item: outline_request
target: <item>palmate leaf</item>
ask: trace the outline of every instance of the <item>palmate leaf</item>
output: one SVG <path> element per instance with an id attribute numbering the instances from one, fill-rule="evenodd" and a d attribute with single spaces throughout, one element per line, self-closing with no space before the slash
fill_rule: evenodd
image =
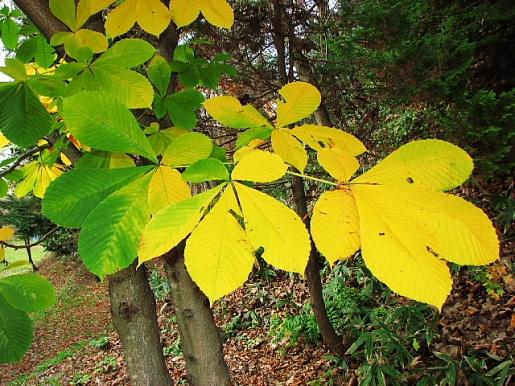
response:
<path id="1" fill-rule="evenodd" d="M 308 83 L 302 82 L 293 82 L 286 85 L 279 90 L 279 94 L 285 99 L 285 102 L 277 101 L 277 120 L 276 127 L 279 128 L 285 127 L 307 117 L 317 110 L 321 102 L 321 95 L 317 88 Z"/>
<path id="2" fill-rule="evenodd" d="M 247 235 L 256 251 L 260 246 L 264 248 L 263 258 L 269 263 L 280 269 L 303 274 L 307 264 L 311 247 L 309 235 L 305 226 L 301 219 L 294 211 L 275 199 L 254 189 L 245 186 L 237 182 L 233 182 L 242 210 Z"/>
<path id="3" fill-rule="evenodd" d="M 13 228 L 6 226 L 2 227 L 0 227 L 0 241 L 6 241 L 11 240 L 14 236 L 15 231 Z"/>
<path id="4" fill-rule="evenodd" d="M 359 230 L 359 241 L 365 263 L 374 275 L 397 293 L 441 308 L 451 289 L 451 276 L 445 260 L 462 264 L 488 264 L 499 257 L 499 246 L 496 232 L 487 216 L 478 208 L 460 198 L 436 191 L 450 187 L 465 180 L 470 170 L 470 161 L 466 153 L 452 145 L 436 140 L 424 140 L 407 144 L 385 159 L 385 167 L 380 163 L 368 172 L 349 182 L 350 191 L 336 191 L 323 195 L 315 207 L 312 223 L 313 238 L 320 251 L 331 261 L 344 257 L 359 245 L 349 234 Z M 328 233 L 332 228 L 345 235 L 345 253 L 341 253 L 329 244 Z M 338 217 L 336 213 L 341 213 L 344 207 L 347 218 Z M 357 215 L 353 209 L 354 199 Z M 359 217 L 359 228 L 355 225 Z"/>
<path id="5" fill-rule="evenodd" d="M 189 273 L 194 281 L 212 302 L 228 294 L 243 285 L 252 269 L 255 258 L 252 247 L 236 216 L 242 216 L 233 190 L 230 185 L 224 192 L 216 204 L 195 229 L 187 241 L 185 251 L 185 264 Z"/>
<path id="6" fill-rule="evenodd" d="M 148 66 L 147 71 L 147 75 L 149 79 L 156 88 L 161 96 L 165 96 L 167 93 L 171 78 L 172 71 L 168 62 L 161 55 L 156 55 L 151 61 Z"/>
<path id="7" fill-rule="evenodd" d="M 0 279 L 0 296 L 3 296 L 12 307 L 25 312 L 33 312 L 45 310 L 55 304 L 56 299 L 54 289 L 51 283 L 42 276 L 34 274 L 21 274 L 19 275 L 13 275 Z"/>
<path id="8" fill-rule="evenodd" d="M 287 166 L 278 155 L 264 151 L 258 150 L 252 150 L 252 151 L 244 155 L 232 171 L 232 179 L 235 180 L 259 182 L 271 182 L 279 179 L 284 176 L 287 170 Z"/>
<path id="9" fill-rule="evenodd" d="M 127 69 L 136 67 L 143 64 L 152 58 L 156 51 L 156 49 L 148 42 L 142 39 L 130 38 L 132 39 L 122 39 L 117 42 L 107 51 L 98 58 L 92 65 L 100 67 L 107 66 L 114 66 Z"/>
<path id="10" fill-rule="evenodd" d="M 339 181 L 345 182 L 349 181 L 352 176 L 359 168 L 359 162 L 355 157 L 344 151 L 337 149 L 320 149 L 317 154 L 318 163 L 334 178 Z"/>
<path id="11" fill-rule="evenodd" d="M 207 136 L 203 134 L 194 132 L 190 132 L 179 136 L 173 140 L 163 153 L 162 163 L 166 165 L 175 167 L 180 166 L 184 167 L 202 159 L 208 158 L 212 152 L 213 146 L 212 140 Z"/>
<path id="12" fill-rule="evenodd" d="M 159 166 L 154 172 L 150 184 L 148 197 L 148 201 L 150 212 L 152 215 L 165 208 L 175 203 L 188 198 L 191 197 L 191 192 L 188 185 L 177 170 L 167 166 Z"/>
<path id="13" fill-rule="evenodd" d="M 85 91 L 64 99 L 62 113 L 67 129 L 82 143 L 99 150 L 131 153 L 141 155 L 153 161 L 158 162 L 151 146 L 131 112 L 120 102 L 105 93 Z"/>
<path id="14" fill-rule="evenodd" d="M 187 181 L 193 183 L 200 183 L 208 181 L 229 181 L 229 173 L 227 169 L 224 164 L 220 160 L 212 158 L 207 158 L 196 162 L 191 165 L 183 172 L 182 177 Z"/>
<path id="15" fill-rule="evenodd" d="M 152 219 L 145 228 L 142 234 L 139 249 L 139 264 L 162 255 L 170 250 L 182 241 L 197 225 L 206 211 L 209 205 L 215 198 L 226 184 L 222 184 L 214 188 L 172 205 L 158 212 Z"/>
<path id="16" fill-rule="evenodd" d="M 19 84 L 15 83 L 0 88 L 0 132 L 12 142 L 17 145 L 24 148 L 32 146 L 39 139 L 51 131 L 52 118 L 45 108 L 27 84 Z"/>
<path id="17" fill-rule="evenodd" d="M 128 168 L 135 167 L 135 164 L 132 158 L 127 155 L 123 153 L 118 153 L 98 151 L 91 151 L 91 152 L 84 154 L 75 165 L 76 168 L 101 169 L 113 169 Z"/>
<path id="18" fill-rule="evenodd" d="M 21 360 L 26 351 L 28 350 L 32 341 L 33 333 L 32 321 L 25 312 L 18 310 L 10 305 L 4 297 L 0 293 L 0 363 L 11 363 Z"/>
<path id="19" fill-rule="evenodd" d="M 53 222 L 64 227 L 78 228 L 82 226 L 85 220 L 90 213 L 95 208 L 110 194 L 151 170 L 150 166 L 144 167 L 117 169 L 91 169 L 83 168 L 73 170 L 62 175 L 50 185 L 45 195 L 43 202 L 43 213 Z"/>
<path id="20" fill-rule="evenodd" d="M 150 219 L 150 212 L 148 206 L 148 190 L 152 175 L 150 173 L 141 177 L 111 194 L 94 209 L 90 213 L 84 222 L 79 236 L 79 253 L 88 270 L 102 278 L 129 266 L 137 258 L 138 245 L 143 229 Z"/>
<path id="21" fill-rule="evenodd" d="M 143 30 L 153 35 L 158 36 L 167 28 L 171 20 L 170 12 L 166 6 L 159 0 L 126 0 L 109 13 L 105 25 L 106 31 L 112 38 L 123 34 L 129 31 L 133 26 L 137 22 Z"/>
<path id="22" fill-rule="evenodd" d="M 234 22 L 234 11 L 226 0 L 176 0 L 170 2 L 170 8 L 172 19 L 179 28 L 190 24 L 197 19 L 200 12 L 201 12 L 209 23 L 215 26 L 223 28 L 230 29 Z"/>

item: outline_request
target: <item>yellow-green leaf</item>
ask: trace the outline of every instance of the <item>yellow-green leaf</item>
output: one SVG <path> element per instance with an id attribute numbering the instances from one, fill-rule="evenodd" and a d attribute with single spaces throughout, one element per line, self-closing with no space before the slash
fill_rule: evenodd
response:
<path id="1" fill-rule="evenodd" d="M 79 28 L 83 26 L 91 16 L 97 13 L 106 8 L 117 0 L 82 0 L 78 2 L 77 10 L 77 14 L 76 27 Z"/>
<path id="2" fill-rule="evenodd" d="M 8 145 L 9 143 L 10 145 L 10 142 L 4 135 L 0 133 L 0 149 Z"/>
<path id="3" fill-rule="evenodd" d="M 311 247 L 310 238 L 304 223 L 294 211 L 275 199 L 263 193 L 235 182 L 235 186 L 242 209 L 246 232 L 255 250 L 264 247 L 263 257 L 267 262 L 280 269 L 303 274 L 307 264 Z"/>
<path id="4" fill-rule="evenodd" d="M 289 130 L 273 130 L 271 137 L 271 141 L 274 152 L 282 158 L 282 160 L 291 165 L 301 172 L 303 172 L 308 162 L 308 155 L 303 145 L 289 133 Z"/>
<path id="5" fill-rule="evenodd" d="M 187 241 L 185 251 L 185 264 L 189 273 L 194 281 L 212 302 L 230 293 L 243 285 L 252 269 L 255 258 L 252 247 L 244 231 L 235 216 L 240 215 L 237 201 L 233 189 L 229 186 L 216 204 L 195 229 Z"/>
<path id="6" fill-rule="evenodd" d="M 317 88 L 308 83 L 302 82 L 293 82 L 286 85 L 279 90 L 279 94 L 285 99 L 285 102 L 279 101 L 277 103 L 277 122 L 276 126 L 280 128 L 296 122 L 309 116 L 317 110 L 321 101 L 321 96 Z"/>
<path id="7" fill-rule="evenodd" d="M 336 148 L 347 152 L 351 155 L 356 156 L 366 151 L 366 149 L 362 142 L 354 136 L 339 129 L 324 126 L 312 125 L 302 125 L 292 129 L 291 133 L 301 141 L 317 151 L 328 148 Z"/>
<path id="8" fill-rule="evenodd" d="M 317 153 L 318 163 L 335 179 L 342 182 L 347 182 L 357 170 L 359 168 L 359 164 L 358 160 L 347 152 L 337 149 L 320 149 Z"/>
<path id="9" fill-rule="evenodd" d="M 222 184 L 210 190 L 194 196 L 188 199 L 180 201 L 156 213 L 152 219 L 145 228 L 142 235 L 139 250 L 139 264 L 162 255 L 170 250 L 185 238 L 197 225 L 203 216 L 209 205 L 220 192 L 226 184 Z"/>
<path id="10" fill-rule="evenodd" d="M 210 156 L 213 146 L 211 139 L 202 133 L 189 132 L 178 137 L 173 140 L 163 153 L 163 163 L 170 166 L 187 166 L 199 160 L 207 158 Z"/>
<path id="11" fill-rule="evenodd" d="M 313 214 L 311 220 L 311 233 L 317 249 L 323 254 L 332 265 L 338 260 L 344 259 L 353 255 L 360 247 L 359 222 L 359 217 L 354 197 L 350 190 L 336 190 L 323 193 L 318 200 L 313 210 Z"/>
<path id="12" fill-rule="evenodd" d="M 81 46 L 86 46 L 90 48 L 95 53 L 100 53 L 106 51 L 108 47 L 108 42 L 106 36 L 101 33 L 87 29 L 80 29 L 74 33 Z"/>
<path id="13" fill-rule="evenodd" d="M 256 182 L 272 182 L 284 176 L 287 170 L 287 166 L 278 155 L 264 151 L 258 150 L 254 150 L 244 155 L 232 171 L 232 179 L 235 180 L 251 181 Z"/>
<path id="14" fill-rule="evenodd" d="M 239 129 L 263 127 L 271 127 L 271 126 L 267 119 L 257 110 L 251 104 L 241 105 L 238 99 L 230 96 L 219 96 L 217 97 L 211 98 L 204 102 L 204 106 L 209 114 L 216 120 L 227 127 Z"/>
<path id="15" fill-rule="evenodd" d="M 49 0 L 49 7 L 51 11 L 56 17 L 70 28 L 70 30 L 75 31 L 76 27 L 75 12 L 76 9 L 74 0 Z"/>
<path id="16" fill-rule="evenodd" d="M 149 189 L 149 208 L 152 215 L 163 209 L 175 203 L 188 198 L 192 196 L 188 184 L 183 179 L 180 173 L 176 170 L 167 166 L 159 166 L 153 174 Z"/>
<path id="17" fill-rule="evenodd" d="M 414 141 L 402 146 L 384 159 L 366 173 L 356 179 L 355 182 L 372 182 L 393 185 L 410 185 L 445 191 L 458 186 L 467 180 L 473 169 L 473 161 L 465 151 L 450 143 L 434 139 Z"/>

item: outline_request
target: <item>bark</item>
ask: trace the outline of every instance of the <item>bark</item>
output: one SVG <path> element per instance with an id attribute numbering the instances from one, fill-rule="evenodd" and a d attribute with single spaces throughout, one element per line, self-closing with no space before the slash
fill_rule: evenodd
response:
<path id="1" fill-rule="evenodd" d="M 171 382 L 163 354 L 157 321 L 155 300 L 151 289 L 148 283 L 146 270 L 143 265 L 137 269 L 133 265 L 112 276 L 109 281 L 109 290 L 113 323 L 120 337 L 128 367 L 132 386 L 169 386 Z"/>
<path id="2" fill-rule="evenodd" d="M 175 306 L 177 321 L 181 342 L 181 346 L 189 374 L 189 381 L 192 386 L 226 386 L 231 385 L 229 371 L 224 359 L 221 335 L 214 321 L 213 315 L 208 300 L 192 280 L 184 264 L 184 245 L 182 244 L 165 255 L 165 265 L 168 278 L 171 288 L 172 299 Z"/>
<path id="3" fill-rule="evenodd" d="M 20 9 L 38 28 L 45 36 L 48 39 L 57 32 L 68 31 L 68 28 L 52 14 L 49 8 L 49 2 L 46 0 L 14 0 L 14 2 Z"/>

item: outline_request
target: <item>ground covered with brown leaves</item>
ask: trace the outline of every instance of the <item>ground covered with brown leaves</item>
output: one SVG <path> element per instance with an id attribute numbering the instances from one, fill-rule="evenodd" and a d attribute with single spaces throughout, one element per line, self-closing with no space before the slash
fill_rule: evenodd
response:
<path id="1" fill-rule="evenodd" d="M 308 293 L 304 282 L 296 276 L 276 273 L 266 268 L 254 274 L 244 287 L 216 303 L 214 308 L 216 321 L 226 335 L 225 356 L 236 385 L 357 385 L 363 379 L 368 360 L 372 364 L 374 355 L 365 352 L 362 357 L 356 355 L 359 347 L 351 348 L 348 360 L 342 361 L 330 355 L 321 343 L 309 338 L 309 333 L 301 334 L 293 339 L 297 326 L 286 327 L 283 321 L 290 316 L 302 313 L 308 300 Z M 0 366 L 0 385 L 131 385 L 119 340 L 111 325 L 109 301 L 106 283 L 99 282 L 76 261 L 50 258 L 43 261 L 40 272 L 54 282 L 58 295 L 58 304 L 47 312 L 33 315 L 36 327 L 33 347 L 20 364 Z M 495 374 L 514 372 L 508 361 L 514 350 L 515 306 L 515 282 L 512 275 L 514 242 L 508 238 L 503 242 L 503 259 L 483 270 L 463 269 L 456 273 L 453 291 L 440 315 L 429 309 L 434 318 L 435 335 L 427 346 L 417 347 L 417 355 L 411 358 L 406 372 L 423 374 L 426 368 L 437 366 L 435 351 L 445 360 L 458 364 L 463 362 L 478 374 L 494 371 L 485 364 L 491 360 L 505 366 Z M 187 384 L 187 374 L 181 353 L 173 307 L 164 295 L 157 305 L 165 355 L 174 384 Z M 450 376 L 456 384 L 477 384 L 459 365 L 454 369 L 449 367 Z M 401 384 L 413 384 L 421 377 L 401 376 L 399 378 Z M 414 304 L 390 294 L 389 298 L 398 306 Z M 157 279 L 162 268 L 157 262 L 152 268 Z M 479 359 L 470 354 L 471 350 L 483 354 Z M 364 325 L 363 332 L 370 333 L 371 325 Z M 373 341 L 372 350 L 383 349 Z M 347 281 L 347 286 L 360 281 L 355 279 Z M 372 300 L 379 304 L 379 297 Z"/>

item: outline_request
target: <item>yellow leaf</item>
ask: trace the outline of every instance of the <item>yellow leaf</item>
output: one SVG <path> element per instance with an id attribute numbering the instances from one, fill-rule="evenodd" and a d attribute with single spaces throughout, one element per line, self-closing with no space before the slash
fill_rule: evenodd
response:
<path id="1" fill-rule="evenodd" d="M 198 18 L 200 11 L 200 4 L 199 0 L 174 0 L 170 2 L 170 8 L 171 16 L 173 20 L 177 27 L 181 27 L 186 26 L 190 24 Z"/>
<path id="2" fill-rule="evenodd" d="M 39 198 L 43 198 L 46 191 L 51 182 L 57 178 L 62 172 L 59 168 L 55 166 L 53 167 L 49 167 L 45 165 L 40 165 L 34 185 L 33 190 L 34 195 Z"/>
<path id="3" fill-rule="evenodd" d="M 106 32 L 109 36 L 114 37 L 121 35 L 129 31 L 133 26 L 136 21 L 137 13 L 136 15 L 137 9 L 138 0 L 126 0 L 109 13 L 106 20 L 105 25 Z"/>
<path id="4" fill-rule="evenodd" d="M 10 144 L 10 142 L 4 135 L 0 133 L 0 149 Z"/>
<path id="5" fill-rule="evenodd" d="M 224 192 L 219 200 L 213 208 L 199 224 L 187 240 L 185 251 L 185 264 L 189 273 L 194 281 L 212 302 L 230 293 L 243 285 L 252 269 L 255 258 L 252 247 L 245 232 L 240 225 L 236 216 L 239 211 L 238 204 L 231 185 Z"/>
<path id="6" fill-rule="evenodd" d="M 175 203 L 188 198 L 192 196 L 188 185 L 182 178 L 180 173 L 176 170 L 167 166 L 159 166 L 155 171 L 151 180 L 149 190 L 149 207 L 152 215 L 163 209 Z"/>
<path id="7" fill-rule="evenodd" d="M 310 238 L 304 223 L 294 211 L 275 199 L 265 194 L 236 182 L 234 183 L 243 212 L 246 232 L 255 250 L 264 247 L 263 258 L 269 263 L 280 269 L 304 274 L 311 248 Z"/>
<path id="8" fill-rule="evenodd" d="M 218 27 L 229 29 L 231 28 L 234 21 L 234 11 L 226 0 L 175 0 L 170 2 L 170 9 L 172 18 L 177 26 L 180 27 L 187 26 L 197 19 L 201 11 L 208 22 Z"/>
<path id="9" fill-rule="evenodd" d="M 243 156 L 251 152 L 256 151 L 258 147 L 266 143 L 264 140 L 260 139 L 254 139 L 247 145 L 242 147 L 236 151 L 233 155 L 233 159 L 235 163 L 239 162 Z"/>
<path id="10" fill-rule="evenodd" d="M 278 155 L 259 150 L 255 150 L 244 155 L 232 171 L 232 179 L 235 180 L 251 181 L 256 182 L 272 182 L 284 176 L 288 168 Z"/>
<path id="11" fill-rule="evenodd" d="M 78 3 L 77 12 L 77 19 L 76 23 L 78 28 L 82 27 L 92 15 L 93 15 L 108 7 L 117 0 L 82 0 Z"/>
<path id="12" fill-rule="evenodd" d="M 271 126 L 267 119 L 257 110 L 253 106 L 249 104 L 242 106 L 238 99 L 230 96 L 219 96 L 217 97 L 211 98 L 204 102 L 204 106 L 209 114 L 216 120 L 227 127 L 239 129 L 248 128 L 267 127 L 271 127 Z"/>
<path id="13" fill-rule="evenodd" d="M 106 51 L 108 47 L 108 42 L 106 36 L 101 33 L 87 29 L 81 29 L 74 33 L 81 46 L 86 46 L 92 49 L 93 53 L 100 53 Z"/>
<path id="14" fill-rule="evenodd" d="M 324 126 L 312 125 L 303 125 L 292 129 L 291 133 L 301 141 L 317 151 L 328 148 L 336 148 L 347 152 L 351 155 L 356 156 L 361 154 L 366 151 L 365 146 L 354 136 L 339 129 Z"/>
<path id="15" fill-rule="evenodd" d="M 137 8 L 137 21 L 141 28 L 152 35 L 159 36 L 169 25 L 171 21 L 171 17 L 169 9 L 159 0 L 139 0 Z"/>
<path id="16" fill-rule="evenodd" d="M 286 85 L 279 90 L 279 94 L 285 99 L 285 102 L 277 101 L 277 122 L 276 126 L 279 128 L 284 127 L 307 117 L 317 110 L 321 101 L 321 96 L 316 87 L 304 82 L 293 82 Z"/>
<path id="17" fill-rule="evenodd" d="M 359 218 L 354 197 L 350 190 L 337 190 L 326 192 L 321 195 L 314 207 L 311 222 L 311 233 L 317 249 L 324 255 L 332 265 L 338 260 L 344 259 L 353 255 L 360 247 L 359 224 Z"/>
<path id="18" fill-rule="evenodd" d="M 60 158 L 63 164 L 67 166 L 71 166 L 72 164 L 71 160 L 63 153 L 60 153 Z"/>
<path id="19" fill-rule="evenodd" d="M 19 198 L 23 197 L 33 190 L 38 174 L 39 166 L 38 168 L 39 162 L 33 161 L 26 165 L 21 169 L 23 174 L 25 178 L 16 185 L 15 191 L 15 195 Z"/>
<path id="20" fill-rule="evenodd" d="M 381 196 L 380 204 L 389 202 L 400 207 L 398 215 L 403 215 L 420 225 L 433 240 L 431 244 L 427 244 L 431 254 L 439 258 L 459 264 L 482 265 L 491 263 L 499 258 L 499 242 L 494 228 L 490 220 L 484 212 L 462 198 L 439 192 L 413 187 L 387 186 L 369 186 L 368 190 L 375 196 Z M 361 185 L 361 189 L 368 189 Z"/>
<path id="21" fill-rule="evenodd" d="M 399 148 L 363 175 L 355 179 L 355 182 L 373 182 L 384 184 L 421 186 L 436 190 L 448 190 L 460 185 L 467 180 L 473 170 L 473 161 L 467 153 L 455 145 L 444 141 L 432 139 L 411 142 Z"/>
<path id="22" fill-rule="evenodd" d="M 0 246 L 0 262 L 3 262 L 5 259 L 5 251 L 3 247 L 4 246 Z"/>
<path id="23" fill-rule="evenodd" d="M 220 192 L 226 184 L 226 182 L 210 190 L 194 196 L 188 199 L 180 201 L 158 212 L 144 229 L 140 243 L 139 252 L 139 264 L 162 255 L 170 250 L 185 238 L 197 225 L 201 219 L 209 205 Z"/>
<path id="24" fill-rule="evenodd" d="M 200 0 L 200 5 L 201 11 L 204 16 L 209 23 L 215 26 L 227 29 L 231 28 L 234 22 L 234 11 L 226 0 Z"/>
<path id="25" fill-rule="evenodd" d="M 451 291 L 452 281 L 446 262 L 437 257 L 432 253 L 436 248 L 433 237 L 427 231 L 413 216 L 402 201 L 393 199 L 390 195 L 384 196 L 386 187 L 381 187 L 373 185 L 352 185 L 352 191 L 355 197 L 360 221 L 361 251 L 366 265 L 377 278 L 397 293 L 415 300 L 431 304 L 440 309 Z"/>
<path id="26" fill-rule="evenodd" d="M 2 227 L 0 227 L 0 241 L 5 241 L 12 240 L 14 236 L 15 231 L 13 228 L 6 226 Z"/>
<path id="27" fill-rule="evenodd" d="M 347 152 L 336 149 L 320 149 L 317 153 L 318 162 L 332 177 L 341 182 L 347 182 L 357 170 L 359 168 L 359 164 L 358 160 Z"/>
<path id="28" fill-rule="evenodd" d="M 271 141 L 274 152 L 282 158 L 282 160 L 291 165 L 301 172 L 303 172 L 308 162 L 308 155 L 303 145 L 286 130 L 272 130 Z"/>

